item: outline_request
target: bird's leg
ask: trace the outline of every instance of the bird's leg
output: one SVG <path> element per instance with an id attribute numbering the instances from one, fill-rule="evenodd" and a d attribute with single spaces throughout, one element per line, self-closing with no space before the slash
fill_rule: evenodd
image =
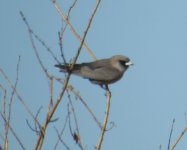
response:
<path id="1" fill-rule="evenodd" d="M 107 84 L 99 84 L 102 89 L 107 90 L 108 88 Z"/>

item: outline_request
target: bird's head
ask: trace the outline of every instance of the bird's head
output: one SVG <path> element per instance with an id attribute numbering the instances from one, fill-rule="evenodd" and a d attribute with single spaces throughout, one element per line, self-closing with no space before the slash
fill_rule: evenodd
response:
<path id="1" fill-rule="evenodd" d="M 116 70 L 117 69 L 120 71 L 125 71 L 130 65 L 134 65 L 133 64 L 128 57 L 121 55 L 115 55 L 117 56 L 113 56 L 111 59 L 112 64 L 115 68 L 116 66 Z"/>

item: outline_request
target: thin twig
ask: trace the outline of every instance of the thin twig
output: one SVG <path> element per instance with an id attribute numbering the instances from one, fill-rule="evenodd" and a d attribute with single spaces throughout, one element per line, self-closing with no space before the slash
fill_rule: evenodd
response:
<path id="1" fill-rule="evenodd" d="M 57 4 L 55 0 L 51 0 L 53 4 L 57 10 L 60 15 L 61 15 L 63 19 L 69 27 L 72 32 L 75 36 L 80 42 L 83 41 L 83 40 L 79 34 L 78 34 L 69 21 L 67 17 L 62 11 L 58 4 Z M 86 44 L 87 43 L 83 43 L 83 46 L 88 52 L 93 59 L 96 60 L 96 58 L 94 54 L 91 50 Z M 100 0 L 99 1 L 98 3 L 100 3 Z"/>
<path id="2" fill-rule="evenodd" d="M 83 150 L 84 149 L 82 144 L 81 139 L 79 128 L 78 122 L 74 107 L 72 102 L 71 97 L 68 91 L 67 90 L 68 96 L 68 97 L 70 104 L 73 115 L 74 120 L 76 128 L 77 134 L 77 136 L 80 138 L 78 139 L 80 140 L 76 141 L 81 149 Z"/>
<path id="3" fill-rule="evenodd" d="M 4 150 L 8 149 L 8 140 L 7 136 L 8 132 L 8 127 L 6 123 L 4 121 L 4 137 L 2 136 L 4 142 L 3 149 L 6 149 Z M 3 114 L 6 120 L 6 90 L 0 83 L 0 88 L 2 89 L 4 97 L 3 95 Z"/>
<path id="4" fill-rule="evenodd" d="M 59 32 L 58 36 L 59 34 L 59 43 L 61 54 L 61 56 L 65 65 L 66 65 L 66 60 L 64 55 L 62 42 L 63 40 L 63 36 L 65 32 L 68 25 L 67 22 L 64 27 L 62 25 L 61 32 Z M 73 9 L 75 6 L 77 2 L 77 0 L 74 0 L 74 1 L 71 6 L 70 6 L 68 11 L 67 20 L 69 20 L 70 14 Z"/>
<path id="5" fill-rule="evenodd" d="M 69 115 L 69 111 L 68 113 L 65 120 L 64 125 L 61 131 L 58 135 L 58 140 L 55 145 L 54 150 L 56 150 L 58 145 L 59 141 L 61 141 L 62 138 L 61 138 L 63 134 L 67 124 L 69 117 L 70 113 Z M 64 145 L 65 142 L 60 142 Z M 68 148 L 67 143 L 65 147 L 67 146 Z"/>
<path id="6" fill-rule="evenodd" d="M 59 32 L 58 36 L 59 34 L 59 42 L 61 53 L 62 58 L 65 64 L 66 64 L 65 58 L 63 50 L 62 39 L 63 41 L 63 36 L 65 32 L 68 25 L 67 22 L 64 27 L 62 25 L 61 32 Z M 74 1 L 71 6 L 70 6 L 68 11 L 67 20 L 69 20 L 70 14 L 71 12 L 75 6 L 77 2 L 77 0 L 74 0 Z"/>
<path id="7" fill-rule="evenodd" d="M 67 76 L 63 87 L 62 87 L 59 95 L 54 105 L 47 114 L 46 117 L 45 121 L 42 127 L 41 132 L 38 137 L 36 144 L 34 148 L 34 150 L 41 150 L 43 142 L 46 129 L 48 124 L 53 116 L 54 113 L 61 100 L 61 99 L 63 96 L 67 86 L 70 78 L 71 72 L 67 74 Z M 74 65 L 76 62 L 78 58 L 84 42 L 88 31 L 91 24 L 93 18 L 95 14 L 99 4 L 98 2 L 97 4 L 92 15 L 91 16 L 91 17 L 88 22 L 88 23 L 84 32 L 84 34 L 79 47 L 78 48 L 77 53 L 74 60 L 73 61 L 71 68 L 72 70 L 74 66 Z"/>
<path id="8" fill-rule="evenodd" d="M 72 4 L 69 8 L 67 18 L 69 21 L 70 13 L 73 9 L 75 6 L 77 2 L 77 0 L 74 0 L 74 2 Z"/>
<path id="9" fill-rule="evenodd" d="M 44 40 L 41 39 L 33 30 L 30 26 L 22 11 L 20 11 L 20 16 L 21 14 L 22 19 L 26 25 L 30 34 L 33 35 L 34 35 L 35 39 L 37 39 L 46 49 L 51 55 L 56 62 L 59 63 L 59 61 L 53 52 L 47 45 L 44 41 Z"/>
<path id="10" fill-rule="evenodd" d="M 9 124 L 9 128 L 11 132 L 19 144 L 23 150 L 27 150 L 26 149 L 20 139 L 15 132 L 11 126 Z M 0 111 L 1 116 L 6 124 L 8 124 L 7 120 L 6 119 Z"/>
<path id="11" fill-rule="evenodd" d="M 61 135 L 56 127 L 54 127 L 55 130 L 58 136 L 59 141 L 62 143 L 67 150 L 71 150 L 70 149 L 61 137 Z"/>
<path id="12" fill-rule="evenodd" d="M 174 149 L 179 142 L 180 141 L 187 130 L 187 126 L 186 126 L 178 137 L 174 144 L 171 146 L 170 150 L 174 150 Z"/>
<path id="13" fill-rule="evenodd" d="M 61 55 L 63 61 L 65 65 L 67 64 L 66 61 L 63 49 L 63 43 L 62 45 L 63 37 L 63 33 L 62 33 L 64 31 L 61 31 L 61 32 L 60 31 L 58 35 L 59 37 L 59 43 Z"/>
<path id="14" fill-rule="evenodd" d="M 9 141 L 8 140 L 8 135 L 10 122 L 12 109 L 12 105 L 13 99 L 15 92 L 14 88 L 13 90 L 10 98 L 9 106 L 9 110 L 7 124 L 5 138 L 5 142 Z M 16 73 L 16 78 L 15 85 L 14 86 L 16 90 L 17 87 L 18 79 L 19 75 L 19 71 L 20 61 L 20 56 L 19 56 L 17 64 Z"/>
<path id="15" fill-rule="evenodd" d="M 53 105 L 53 77 L 51 77 L 50 80 L 49 88 L 50 98 L 48 99 L 50 99 L 48 107 L 48 110 L 50 110 L 50 109 Z"/>
<path id="16" fill-rule="evenodd" d="M 36 118 L 35 120 L 35 117 L 32 112 L 23 99 L 19 94 L 17 91 L 17 90 L 14 86 L 10 81 L 8 77 L 0 67 L 0 72 L 7 83 L 10 88 L 12 88 L 12 91 L 13 89 L 18 99 L 21 103 L 25 109 L 28 113 L 38 125 L 41 129 L 41 127 L 39 122 Z"/>
<path id="17" fill-rule="evenodd" d="M 77 91 L 75 91 L 73 87 L 69 85 L 67 88 L 69 90 L 77 97 L 75 98 L 78 98 L 87 110 L 95 121 L 100 129 L 102 129 L 101 123 L 100 123 L 91 109 L 88 105 L 80 95 Z"/>
<path id="18" fill-rule="evenodd" d="M 38 135 L 39 131 L 36 121 L 35 123 L 35 127 L 33 128 L 30 124 L 28 120 L 26 120 L 26 122 L 29 128 L 33 131 Z M 35 116 L 35 120 L 37 120 L 38 116 L 39 115 L 41 110 L 42 110 L 42 106 L 41 105 L 37 112 Z"/>
<path id="19" fill-rule="evenodd" d="M 168 150 L 170 149 L 171 137 L 173 132 L 174 122 L 175 124 L 175 119 L 173 119 L 170 133 L 168 145 Z"/>
<path id="20" fill-rule="evenodd" d="M 96 146 L 96 150 L 100 150 L 101 148 L 102 143 L 106 129 L 106 124 L 107 126 L 108 119 L 110 108 L 111 94 L 110 90 L 109 90 L 108 86 L 106 86 L 107 90 L 106 88 L 107 103 L 106 106 L 106 110 L 104 119 L 101 132 L 100 133 L 100 134 L 97 145 Z"/>

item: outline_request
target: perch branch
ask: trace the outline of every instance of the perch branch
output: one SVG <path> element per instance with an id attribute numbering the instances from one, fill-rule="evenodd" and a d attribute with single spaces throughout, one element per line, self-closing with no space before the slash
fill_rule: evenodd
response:
<path id="1" fill-rule="evenodd" d="M 102 143 L 106 129 L 106 124 L 107 126 L 108 119 L 110 108 L 111 94 L 110 90 L 109 89 L 107 85 L 106 93 L 107 99 L 106 110 L 104 119 L 102 127 L 98 141 L 97 145 L 96 146 L 96 150 L 100 150 L 101 148 Z"/>

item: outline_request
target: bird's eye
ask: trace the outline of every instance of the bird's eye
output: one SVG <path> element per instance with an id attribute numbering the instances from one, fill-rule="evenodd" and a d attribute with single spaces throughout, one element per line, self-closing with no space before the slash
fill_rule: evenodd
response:
<path id="1" fill-rule="evenodd" d="M 121 65 L 125 66 L 126 62 L 126 61 L 121 60 L 119 61 Z"/>

